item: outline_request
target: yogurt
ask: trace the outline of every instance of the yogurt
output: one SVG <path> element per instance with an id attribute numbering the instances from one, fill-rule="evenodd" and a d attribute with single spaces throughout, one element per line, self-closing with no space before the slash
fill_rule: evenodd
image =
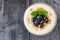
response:
<path id="1" fill-rule="evenodd" d="M 27 8 L 24 14 L 24 23 L 27 30 L 31 33 L 35 35 L 43 35 L 47 34 L 54 29 L 57 22 L 57 18 L 56 13 L 52 7 L 47 4 L 43 3 L 35 3 L 37 4 L 32 4 L 31 6 Z M 51 21 L 49 24 L 48 24 L 42 29 L 38 27 L 38 28 L 34 26 L 32 21 L 31 20 L 31 12 L 37 10 L 38 8 L 42 8 L 48 11 L 48 16 Z"/>

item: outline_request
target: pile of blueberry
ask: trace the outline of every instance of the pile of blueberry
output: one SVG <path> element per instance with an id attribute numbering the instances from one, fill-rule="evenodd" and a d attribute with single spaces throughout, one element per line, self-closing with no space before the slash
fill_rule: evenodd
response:
<path id="1" fill-rule="evenodd" d="M 48 17 L 47 17 L 44 15 L 37 15 L 37 16 L 32 18 L 32 20 L 35 26 L 38 27 L 40 25 L 41 28 L 43 28 L 45 22 L 46 24 L 49 20 Z"/>

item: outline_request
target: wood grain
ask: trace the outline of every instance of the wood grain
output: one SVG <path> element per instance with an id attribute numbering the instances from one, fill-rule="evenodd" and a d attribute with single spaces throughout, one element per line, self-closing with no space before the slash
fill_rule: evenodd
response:
<path id="1" fill-rule="evenodd" d="M 59 28 L 60 24 L 60 0 L 0 0 L 0 40 L 60 40 L 60 26 Z M 27 8 L 32 4 L 37 3 L 43 3 L 41 2 L 46 3 L 52 6 L 54 9 L 57 15 L 57 25 L 53 31 L 52 30 L 49 34 L 42 36 L 37 36 L 32 34 L 27 31 L 24 25 L 23 20 L 24 13 Z"/>

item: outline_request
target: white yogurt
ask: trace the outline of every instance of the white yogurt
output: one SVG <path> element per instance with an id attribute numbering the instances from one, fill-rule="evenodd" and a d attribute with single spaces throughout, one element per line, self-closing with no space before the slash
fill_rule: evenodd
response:
<path id="1" fill-rule="evenodd" d="M 24 13 L 24 24 L 25 24 L 26 29 L 31 33 L 36 35 L 44 35 L 50 32 L 51 31 L 54 29 L 57 22 L 56 21 L 57 21 L 57 17 L 55 12 L 54 9 L 50 6 L 44 3 L 37 3 L 30 6 L 30 7 L 27 8 L 27 10 L 25 11 L 25 13 Z M 46 25 L 46 27 L 43 30 L 40 30 L 40 29 L 37 30 L 32 26 L 32 21 L 31 21 L 31 12 L 37 9 L 38 7 L 41 7 L 48 11 L 48 14 L 50 15 L 50 13 L 52 13 L 52 15 L 49 18 L 51 20 L 51 23 L 50 24 Z M 27 18 L 29 18 L 29 22 L 27 21 Z M 32 11 L 29 10 L 31 9 Z M 32 9 L 31 8 L 32 8 Z"/>

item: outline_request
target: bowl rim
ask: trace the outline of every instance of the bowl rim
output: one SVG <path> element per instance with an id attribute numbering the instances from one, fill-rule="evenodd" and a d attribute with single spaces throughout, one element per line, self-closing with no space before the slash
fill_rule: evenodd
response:
<path id="1" fill-rule="evenodd" d="M 57 15 L 55 11 L 56 11 L 52 6 L 46 3 L 41 3 L 43 2 L 39 3 L 35 3 L 31 4 L 25 11 L 24 14 L 25 16 L 25 13 L 29 7 L 35 4 L 44 4 L 52 8 L 55 13 L 56 19 L 54 26 L 49 32 L 41 35 L 39 34 L 35 34 L 29 31 L 28 28 L 26 28 L 25 22 L 24 25 L 28 32 L 29 32 L 34 35 L 39 36 L 47 35 L 48 34 L 52 31 L 53 31 L 57 24 Z M 23 17 L 23 23 L 24 21 L 24 15 Z"/>

